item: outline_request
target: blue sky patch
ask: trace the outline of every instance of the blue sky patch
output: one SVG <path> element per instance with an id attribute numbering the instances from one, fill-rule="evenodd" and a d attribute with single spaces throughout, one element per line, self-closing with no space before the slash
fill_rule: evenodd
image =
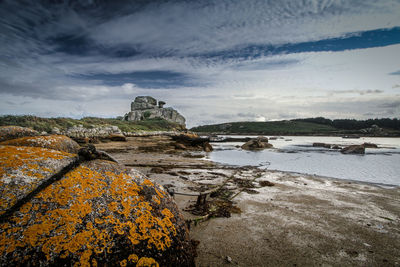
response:
<path id="1" fill-rule="evenodd" d="M 234 58 L 247 59 L 252 59 L 267 56 L 307 52 L 326 52 L 330 51 L 335 52 L 348 50 L 372 48 L 377 47 L 382 47 L 396 44 L 400 44 L 400 27 L 397 27 L 389 29 L 381 29 L 356 33 L 347 34 L 347 37 L 333 38 L 315 41 L 296 43 L 291 43 L 280 45 L 250 45 L 244 48 L 240 49 L 210 53 L 202 55 L 204 57 L 230 59 Z"/>

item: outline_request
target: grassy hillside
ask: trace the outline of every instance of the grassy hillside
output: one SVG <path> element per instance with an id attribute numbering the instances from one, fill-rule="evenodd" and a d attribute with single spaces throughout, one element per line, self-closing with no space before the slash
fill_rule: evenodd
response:
<path id="1" fill-rule="evenodd" d="M 332 126 L 308 122 L 294 121 L 273 121 L 271 122 L 237 122 L 209 125 L 200 126 L 192 128 L 191 130 L 196 132 L 213 133 L 226 133 L 247 134 L 252 133 L 256 134 L 273 135 L 285 135 L 308 134 L 330 134 L 339 133 L 340 131 Z"/>
<path id="2" fill-rule="evenodd" d="M 135 122 L 123 121 L 119 119 L 109 118 L 102 118 L 88 117 L 80 119 L 64 118 L 44 118 L 27 115 L 22 116 L 6 115 L 4 116 L 0 116 L 0 126 L 14 125 L 18 126 L 29 127 L 38 131 L 44 131 L 49 132 L 54 127 L 56 127 L 63 130 L 72 126 L 81 124 L 86 128 L 90 128 L 103 125 L 109 125 L 118 126 L 120 130 L 125 132 L 148 131 L 178 130 L 182 129 L 182 126 L 162 119 L 148 119 L 143 121 Z"/>

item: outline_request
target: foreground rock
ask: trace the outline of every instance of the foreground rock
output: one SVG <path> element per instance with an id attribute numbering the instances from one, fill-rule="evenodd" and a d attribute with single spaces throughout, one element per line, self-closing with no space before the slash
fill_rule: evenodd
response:
<path id="1" fill-rule="evenodd" d="M 273 145 L 269 143 L 268 142 L 268 138 L 264 137 L 258 137 L 256 138 L 251 140 L 242 145 L 241 148 L 247 150 L 257 150 L 269 148 L 273 148 Z"/>
<path id="2" fill-rule="evenodd" d="M 77 153 L 80 147 L 75 141 L 70 138 L 66 136 L 60 135 L 51 135 L 49 136 L 43 136 L 27 137 L 19 138 L 2 142 L 0 144 L 1 145 L 26 146 L 39 147 L 52 149 L 72 153 Z"/>
<path id="3" fill-rule="evenodd" d="M 344 154 L 365 154 L 365 147 L 362 145 L 350 145 L 352 146 L 348 146 L 341 149 L 340 152 Z"/>
<path id="4" fill-rule="evenodd" d="M 74 154 L 45 148 L 14 146 L 0 146 L 0 226 L 0 265 L 27 266 L 33 264 L 39 266 L 70 266 L 74 265 L 87 266 L 117 266 L 133 265 L 142 266 L 193 266 L 193 247 L 189 239 L 187 227 L 174 201 L 162 187 L 147 180 L 145 176 L 135 171 L 129 170 L 114 162 L 96 159 L 88 161 L 84 157 Z"/>
<path id="5" fill-rule="evenodd" d="M 36 131 L 29 128 L 17 126 L 1 126 L 0 129 L 0 142 L 17 138 L 29 136 L 36 136 L 40 135 L 40 133 Z"/>

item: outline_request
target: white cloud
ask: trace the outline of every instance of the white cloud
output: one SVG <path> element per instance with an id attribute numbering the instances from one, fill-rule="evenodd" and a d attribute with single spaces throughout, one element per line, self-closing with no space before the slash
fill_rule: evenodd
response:
<path id="1" fill-rule="evenodd" d="M 315 0 L 301 1 L 284 0 L 280 1 L 240 1 L 221 0 L 207 3 L 195 1 L 185 2 L 167 2 L 160 4 L 149 5 L 140 12 L 127 15 L 104 23 L 93 29 L 91 37 L 100 43 L 109 45 L 126 44 L 161 54 L 175 54 L 186 55 L 196 53 L 212 52 L 234 48 L 251 44 L 277 44 L 303 42 L 341 36 L 347 33 L 384 28 L 388 28 L 400 25 L 400 19 L 398 15 L 400 8 L 400 3 L 394 0 L 382 1 L 319 1 Z"/>

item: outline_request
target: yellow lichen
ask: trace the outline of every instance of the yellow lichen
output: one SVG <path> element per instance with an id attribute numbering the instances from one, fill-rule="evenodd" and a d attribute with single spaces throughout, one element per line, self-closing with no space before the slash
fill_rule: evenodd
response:
<path id="1" fill-rule="evenodd" d="M 10 253 L 18 247 L 25 247 L 40 248 L 49 261 L 58 256 L 64 258 L 78 256 L 79 260 L 76 264 L 82 266 L 87 266 L 95 260 L 94 255 L 112 253 L 116 238 L 121 235 L 131 242 L 131 251 L 134 252 L 135 245 L 144 242 L 149 249 L 154 248 L 162 251 L 171 246 L 171 239 L 177 232 L 171 220 L 174 216 L 168 209 L 162 209 L 161 216 L 156 214 L 150 202 L 146 201 L 141 192 L 144 186 L 148 186 L 156 190 L 155 185 L 146 179 L 140 186 L 126 173 L 100 172 L 94 171 L 86 167 L 80 166 L 69 173 L 62 179 L 54 183 L 39 193 L 33 200 L 38 200 L 26 203 L 16 215 L 12 217 L 10 223 L 0 225 L 0 254 Z M 154 259 L 144 257 L 139 260 L 137 254 L 132 254 L 128 257 L 129 262 L 137 262 L 138 266 L 159 266 Z M 164 196 L 161 192 L 155 194 L 157 199 L 153 205 L 158 205 Z M 41 211 L 36 213 L 35 219 L 31 217 L 32 210 Z M 19 235 L 12 234 L 9 230 L 18 231 Z M 121 264 L 127 263 L 126 259 Z M 109 202 L 104 204 L 107 198 Z M 54 207 L 49 209 L 43 207 Z"/>
<path id="2" fill-rule="evenodd" d="M 137 262 L 136 267 L 159 267 L 159 265 L 153 258 L 143 257 Z"/>
<path id="3" fill-rule="evenodd" d="M 55 173 L 57 169 L 57 165 L 53 164 L 46 167 L 42 166 L 50 160 L 71 160 L 77 155 L 64 152 L 35 147 L 2 146 L 0 144 L 0 210 L 4 210 L 15 204 L 18 199 L 18 194 L 22 195 L 27 194 L 34 189 L 47 177 L 49 177 Z"/>
<path id="4" fill-rule="evenodd" d="M 128 258 L 129 261 L 133 263 L 137 262 L 138 260 L 138 256 L 135 254 L 131 254 Z"/>
<path id="5" fill-rule="evenodd" d="M 75 152 L 79 149 L 79 145 L 72 140 L 68 137 L 63 135 L 51 135 L 47 136 L 38 136 L 30 137 L 32 136 L 18 138 L 5 141 L 1 142 L 0 145 L 24 146 L 37 147 L 59 150 L 69 152 Z"/>

